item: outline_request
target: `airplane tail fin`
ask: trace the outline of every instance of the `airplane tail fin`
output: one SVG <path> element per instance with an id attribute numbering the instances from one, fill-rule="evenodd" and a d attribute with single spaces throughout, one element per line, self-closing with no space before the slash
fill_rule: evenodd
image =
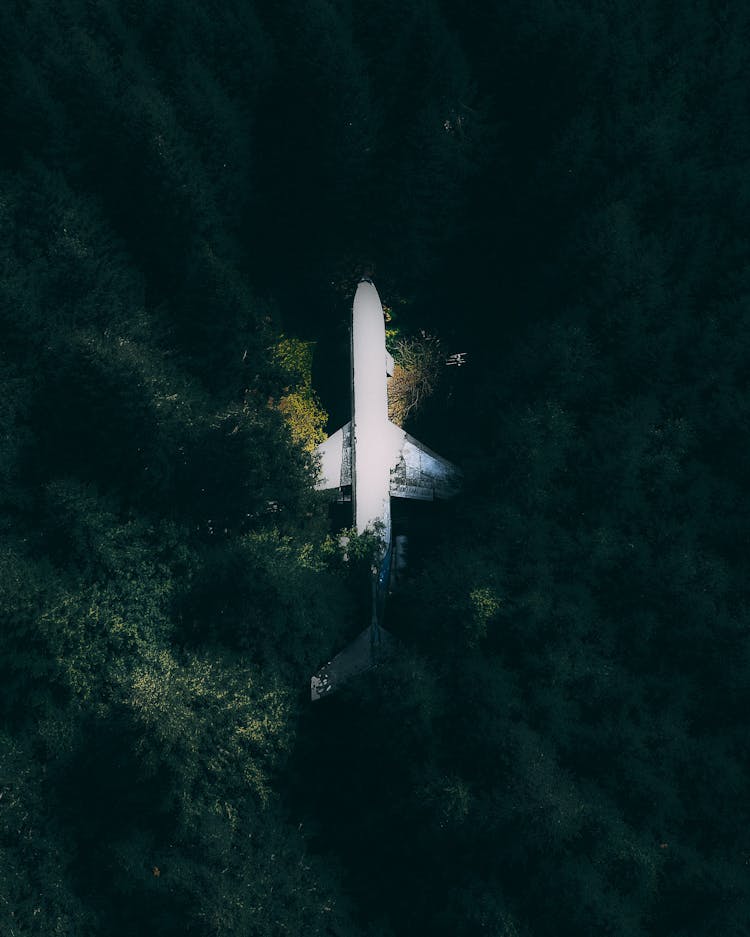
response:
<path id="1" fill-rule="evenodd" d="M 316 673 L 311 679 L 311 700 L 315 701 L 329 695 L 342 684 L 358 674 L 365 672 L 377 666 L 393 647 L 394 637 L 382 627 L 386 600 L 388 594 L 393 560 L 393 544 L 389 543 L 381 559 L 379 567 L 374 573 L 371 583 L 372 589 L 372 622 L 352 642 Z"/>
<path id="2" fill-rule="evenodd" d="M 353 641 L 315 674 L 311 679 L 311 700 L 316 701 L 329 695 L 354 676 L 366 672 L 378 665 L 392 650 L 394 639 L 389 632 L 373 623 L 362 631 Z"/>

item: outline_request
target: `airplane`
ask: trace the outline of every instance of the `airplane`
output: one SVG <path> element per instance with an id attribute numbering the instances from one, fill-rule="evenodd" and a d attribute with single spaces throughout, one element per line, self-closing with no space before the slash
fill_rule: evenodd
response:
<path id="1" fill-rule="evenodd" d="M 394 360 L 386 350 L 384 313 L 378 293 L 370 277 L 363 277 L 358 284 L 352 306 L 351 331 L 351 383 L 352 419 L 316 447 L 320 467 L 316 490 L 338 490 L 340 500 L 344 500 L 344 492 L 350 485 L 354 527 L 358 535 L 369 529 L 378 535 L 380 543 L 372 573 L 372 611 L 370 624 L 346 648 L 311 677 L 311 699 L 315 701 L 328 696 L 352 677 L 374 667 L 384 656 L 392 639 L 382 624 L 395 552 L 391 524 L 391 497 L 429 500 L 452 497 L 460 489 L 462 473 L 455 465 L 433 452 L 388 419 L 387 378 L 393 374 Z"/>

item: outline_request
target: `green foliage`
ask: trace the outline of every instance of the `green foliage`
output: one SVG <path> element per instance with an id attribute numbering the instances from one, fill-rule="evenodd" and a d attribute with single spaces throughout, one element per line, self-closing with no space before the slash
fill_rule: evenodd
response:
<path id="1" fill-rule="evenodd" d="M 202 550 L 191 573 L 189 585 L 178 599 L 177 610 L 183 639 L 192 643 L 215 642 L 241 651 L 270 669 L 291 668 L 290 675 L 295 681 L 302 680 L 318 661 L 321 651 L 342 638 L 351 612 L 351 602 L 340 579 L 333 574 L 334 560 L 326 561 L 325 554 L 331 550 L 325 543 L 318 547 L 270 533 L 251 535 L 228 544 L 211 545 Z"/>
<path id="2" fill-rule="evenodd" d="M 277 405 L 289 426 L 293 441 L 307 452 L 311 452 L 325 437 L 324 429 L 328 419 L 327 414 L 322 408 L 312 385 L 312 370 L 313 344 L 282 336 L 276 348 L 276 358 L 288 377 L 289 383 Z"/>
<path id="3" fill-rule="evenodd" d="M 445 358 L 439 339 L 422 331 L 420 336 L 409 339 L 403 338 L 396 342 L 393 350 L 394 364 L 394 371 L 388 385 L 388 397 L 389 419 L 401 427 L 411 414 L 418 412 L 433 393 L 440 380 Z"/>
<path id="4" fill-rule="evenodd" d="M 746 7 L 607 4 L 376 2 L 28 2 L 0 8 L 0 270 L 0 932 L 17 935 L 415 934 L 744 936 L 747 926 L 747 716 L 750 657 L 747 633 L 748 353 Z M 420 418 L 419 436 L 465 468 L 465 495 L 425 524 L 415 508 L 413 564 L 387 611 L 398 654 L 336 698 L 308 709 L 308 677 L 369 620 L 370 580 L 379 532 L 331 539 L 325 502 L 312 491 L 312 450 L 342 391 L 327 348 L 348 352 L 344 323 L 354 279 L 369 269 L 391 311 L 403 414 Z M 438 342 L 404 340 L 422 322 L 470 357 L 468 368 L 443 370 Z"/>

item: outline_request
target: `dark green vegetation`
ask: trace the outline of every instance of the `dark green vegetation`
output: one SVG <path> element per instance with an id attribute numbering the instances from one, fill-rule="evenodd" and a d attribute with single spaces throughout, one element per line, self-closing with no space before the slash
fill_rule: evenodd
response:
<path id="1" fill-rule="evenodd" d="M 74 937 L 257 935 L 736 937 L 750 933 L 748 557 L 750 201 L 746 4 L 449 2 L 30 0 L 0 5 L 0 264 L 0 499 L 0 934 Z M 449 370 L 412 431 L 466 469 L 466 494 L 441 512 L 413 556 L 412 579 L 392 604 L 390 624 L 405 648 L 395 665 L 313 710 L 307 700 L 309 674 L 360 627 L 355 579 L 327 538 L 328 510 L 311 492 L 309 458 L 278 407 L 279 400 L 312 401 L 305 365 L 279 353 L 281 334 L 319 343 L 313 378 L 335 425 L 346 420 L 347 297 L 365 263 L 402 329 L 438 334 L 447 352 L 469 351 L 469 367 Z"/>

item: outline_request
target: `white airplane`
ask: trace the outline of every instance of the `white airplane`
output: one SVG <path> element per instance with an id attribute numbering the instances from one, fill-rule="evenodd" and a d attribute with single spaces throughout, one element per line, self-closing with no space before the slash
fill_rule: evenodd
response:
<path id="1" fill-rule="evenodd" d="M 370 625 L 346 648 L 311 677 L 311 697 L 313 701 L 328 695 L 349 678 L 374 666 L 382 654 L 390 636 L 381 626 L 393 558 L 390 498 L 395 497 L 429 500 L 451 497 L 460 488 L 461 472 L 456 466 L 433 452 L 388 419 L 387 377 L 393 374 L 393 359 L 386 349 L 383 309 L 376 288 L 367 277 L 358 284 L 352 307 L 351 342 L 351 373 L 352 419 L 316 448 L 320 463 L 320 474 L 316 486 L 318 490 L 338 489 L 343 501 L 343 489 L 351 486 L 354 526 L 358 535 L 370 529 L 380 536 L 381 547 L 372 581 L 372 617 Z"/>

